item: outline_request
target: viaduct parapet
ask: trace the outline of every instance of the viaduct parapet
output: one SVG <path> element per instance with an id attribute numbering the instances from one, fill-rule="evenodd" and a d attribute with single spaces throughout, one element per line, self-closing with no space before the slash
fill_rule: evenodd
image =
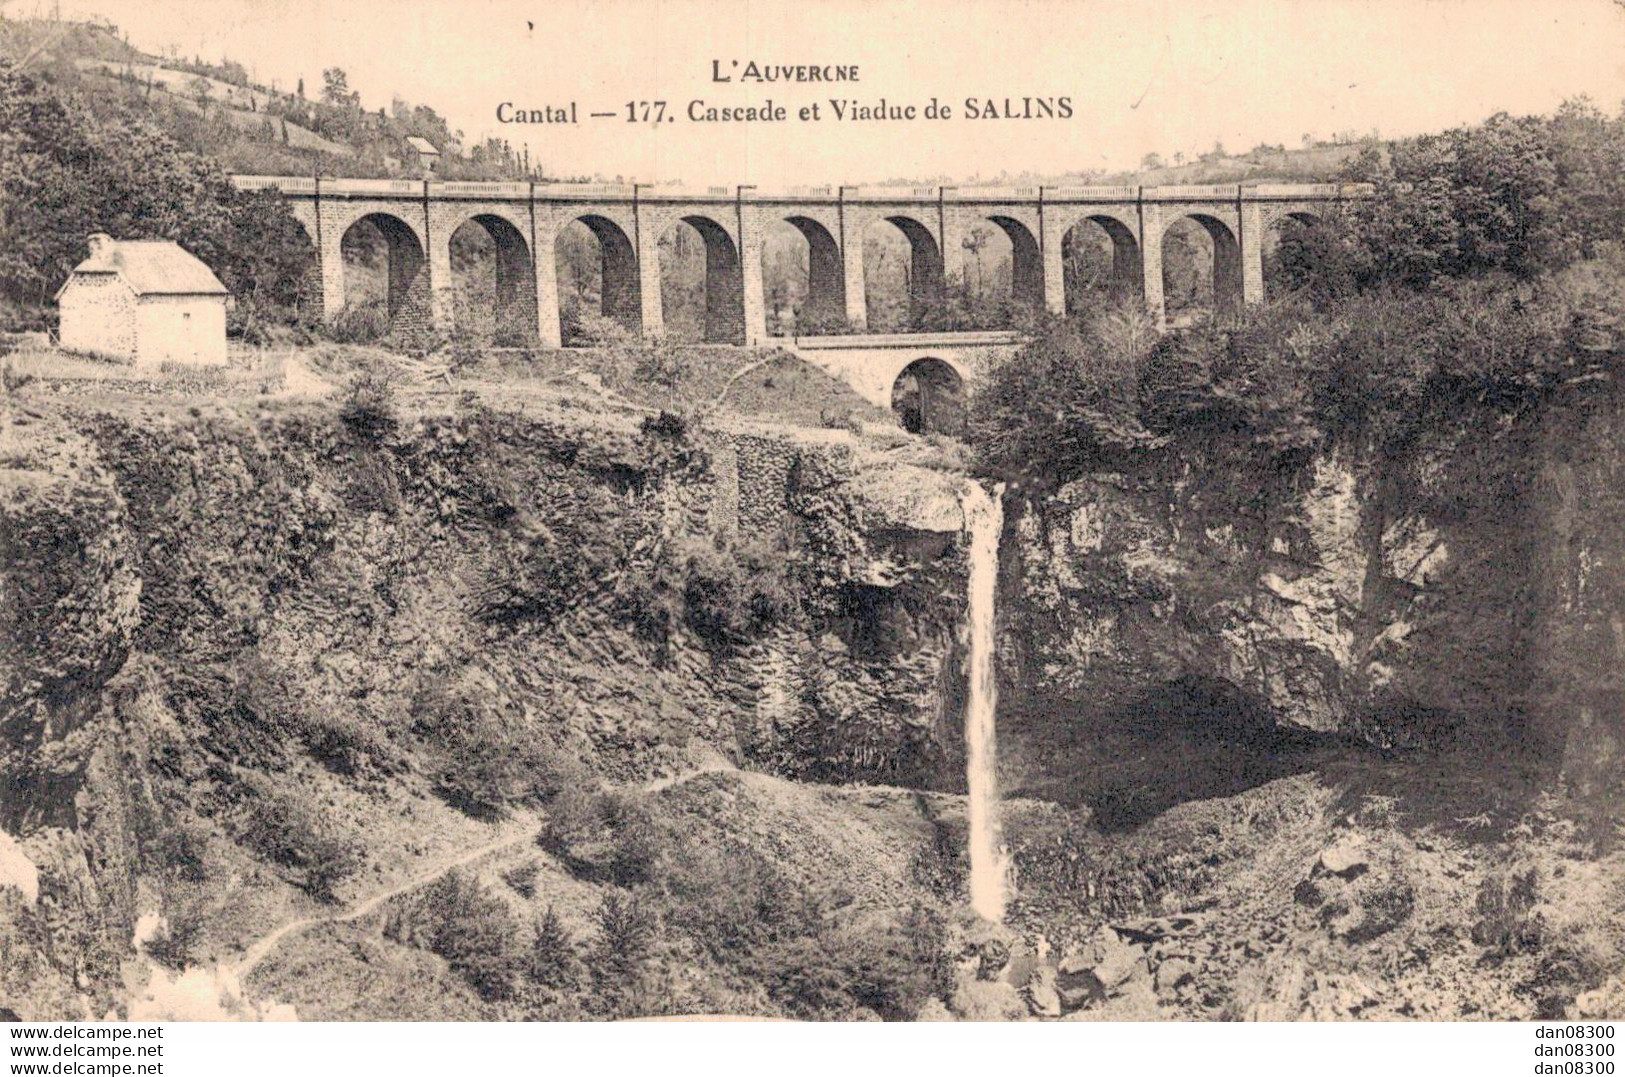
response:
<path id="1" fill-rule="evenodd" d="M 323 314 L 331 320 L 345 307 L 344 235 L 362 219 L 375 223 L 388 244 L 388 305 L 393 323 L 409 333 L 453 327 L 451 235 L 468 220 L 479 222 L 495 243 L 497 323 L 549 347 L 562 344 L 555 246 L 562 229 L 580 220 L 597 239 L 601 257 L 600 313 L 648 340 L 663 335 L 659 240 L 679 220 L 695 227 L 704 242 L 706 269 L 704 331 L 709 342 L 754 345 L 768 340 L 761 268 L 764 230 L 782 220 L 798 229 L 808 242 L 808 296 L 802 314 L 809 322 L 859 332 L 867 327 L 863 233 L 879 219 L 895 225 L 909 241 L 909 299 L 924 304 L 964 271 L 965 239 L 991 224 L 1009 236 L 1012 254 L 1011 291 L 1018 301 L 1065 314 L 1064 240 L 1070 230 L 1087 222 L 1104 229 L 1112 244 L 1112 273 L 1122 284 L 1139 292 L 1160 325 L 1164 319 L 1162 241 L 1165 230 L 1182 218 L 1193 218 L 1212 238 L 1215 306 L 1255 303 L 1264 298 L 1263 250 L 1266 233 L 1288 217 L 1319 218 L 1339 203 L 1371 195 L 1363 184 L 961 188 L 808 187 L 777 191 L 745 187 L 686 190 L 637 184 L 565 184 L 233 176 L 239 189 L 279 189 L 287 198 L 315 248 Z"/>

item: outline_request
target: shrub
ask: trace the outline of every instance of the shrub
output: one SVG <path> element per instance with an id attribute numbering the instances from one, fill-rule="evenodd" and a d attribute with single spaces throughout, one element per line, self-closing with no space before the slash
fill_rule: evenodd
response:
<path id="1" fill-rule="evenodd" d="M 1473 942 L 1486 949 L 1488 956 L 1502 958 L 1538 949 L 1544 937 L 1544 923 L 1539 914 L 1532 911 L 1538 900 L 1538 869 L 1531 867 L 1526 872 L 1489 876 L 1482 881 L 1475 903 L 1476 920 L 1469 934 Z"/>
<path id="2" fill-rule="evenodd" d="M 539 872 L 539 865 L 534 859 L 506 870 L 502 876 L 504 882 L 523 898 L 534 897 L 536 878 Z"/>
<path id="3" fill-rule="evenodd" d="M 280 749 L 293 741 L 303 742 L 310 755 L 335 772 L 348 775 L 361 775 L 374 766 L 387 763 L 392 753 L 387 740 L 373 716 L 355 713 L 349 701 L 309 699 L 297 678 L 291 677 L 288 670 L 257 650 L 244 651 L 235 664 L 235 708 L 252 717 L 256 735 L 269 735 Z"/>
<path id="4" fill-rule="evenodd" d="M 605 795 L 602 802 L 605 823 L 614 843 L 608 866 L 610 879 L 619 886 L 631 887 L 653 879 L 662 853 L 674 846 L 668 829 L 661 826 L 638 795 L 620 792 L 612 792 Z"/>
<path id="5" fill-rule="evenodd" d="M 317 709 L 304 716 L 303 737 L 311 755 L 337 773 L 360 776 L 373 766 L 388 761 L 391 753 L 387 739 L 371 718 L 348 711 Z"/>
<path id="6" fill-rule="evenodd" d="M 569 305 L 564 308 L 561 320 L 562 339 L 565 346 L 600 346 L 630 343 L 636 339 L 635 333 L 614 319 L 606 317 L 596 311 L 577 305 Z"/>
<path id="7" fill-rule="evenodd" d="M 378 370 L 364 370 L 353 376 L 344 390 L 340 413 L 341 420 L 359 436 L 370 441 L 380 441 L 394 431 L 398 422 L 396 392 L 393 379 Z"/>
<path id="8" fill-rule="evenodd" d="M 0 388 L 7 394 L 15 393 L 37 379 L 34 375 L 16 370 L 8 358 L 0 369 Z"/>
<path id="9" fill-rule="evenodd" d="M 139 867 L 144 874 L 167 877 L 189 884 L 204 882 L 207 876 L 209 830 L 201 823 L 182 817 L 157 801 L 145 790 L 136 791 L 130 807 L 129 824 L 136 843 Z"/>
<path id="10" fill-rule="evenodd" d="M 498 327 L 493 335 L 492 344 L 497 347 L 508 348 L 527 348 L 534 347 L 536 343 L 536 334 L 524 325 L 520 323 L 509 323 Z"/>
<path id="11" fill-rule="evenodd" d="M 989 372 L 984 389 L 973 397 L 968 433 L 985 463 L 996 470 L 1015 473 L 1049 471 L 1062 482 L 1116 454 L 1155 443 L 1139 416 L 1138 373 L 1149 351 L 1152 338 L 1134 335 L 1119 341 L 1091 325 L 1080 326 L 1050 318 L 1041 324 L 1035 338 L 1015 355 Z"/>
<path id="12" fill-rule="evenodd" d="M 332 320 L 327 329 L 328 336 L 338 343 L 374 343 L 381 340 L 388 334 L 390 327 L 390 317 L 386 304 L 378 299 L 358 304 L 347 304 Z"/>
<path id="13" fill-rule="evenodd" d="M 1398 927 L 1410 918 L 1415 908 L 1415 888 L 1405 879 L 1386 881 L 1382 886 L 1373 886 L 1360 894 L 1359 903 L 1362 913 L 1360 921 L 1346 934 L 1349 943 L 1359 944 L 1379 937 Z"/>
<path id="14" fill-rule="evenodd" d="M 1570 1007 L 1580 993 L 1597 988 L 1607 980 L 1617 965 L 1617 947 L 1613 945 L 1599 924 L 1582 925 L 1571 925 L 1556 933 L 1545 946 L 1534 973 L 1527 982 L 1519 985 L 1519 993 L 1534 994 L 1536 1001 L 1536 1019 L 1541 1020 L 1557 1020 L 1575 1016 Z"/>
<path id="15" fill-rule="evenodd" d="M 600 934 L 595 949 L 594 974 L 603 981 L 624 986 L 634 979 L 653 955 L 659 935 L 659 921 L 653 910 L 633 893 L 620 890 L 612 890 L 604 898 L 597 912 Z"/>
<path id="16" fill-rule="evenodd" d="M 362 861 L 361 847 L 354 839 L 332 833 L 318 818 L 306 801 L 273 789 L 251 787 L 253 799 L 242 823 L 240 838 L 250 848 L 274 863 L 291 868 L 299 873 L 300 885 L 319 901 L 330 902 L 335 899 L 334 886 L 357 871 Z"/>
<path id="17" fill-rule="evenodd" d="M 606 819 L 608 795 L 594 784 L 581 783 L 561 790 L 549 801 L 545 823 L 537 836 L 537 845 L 555 852 L 564 851 L 574 842 L 602 835 L 607 825 Z"/>
<path id="18" fill-rule="evenodd" d="M 711 542 L 695 541 L 684 544 L 674 555 L 682 565 L 684 614 L 687 625 L 702 639 L 715 646 L 724 647 L 749 642 L 789 618 L 798 606 L 783 571 L 784 555 L 767 542 L 727 536 Z"/>
<path id="19" fill-rule="evenodd" d="M 746 847 L 674 836 L 669 842 L 683 853 L 655 862 L 656 883 L 667 900 L 667 923 L 690 937 L 724 961 L 750 947 L 817 933 L 822 927 L 822 910 L 814 895 L 763 856 Z"/>
<path id="20" fill-rule="evenodd" d="M 897 920 L 877 926 L 854 925 L 758 947 L 742 962 L 747 976 L 763 984 L 773 998 L 799 1016 L 811 1019 L 850 1019 L 867 1010 L 887 1020 L 912 1020 L 927 999 L 949 993 L 954 972 L 946 947 L 946 926 L 940 914 L 916 905 Z"/>
<path id="21" fill-rule="evenodd" d="M 162 965 L 178 971 L 186 967 L 193 949 L 202 936 L 205 923 L 205 909 L 201 894 L 188 889 L 165 900 L 163 918 L 157 930 L 143 945 L 147 954 Z"/>
<path id="22" fill-rule="evenodd" d="M 654 820 L 637 793 L 604 792 L 584 784 L 562 791 L 549 803 L 547 820 L 537 838 L 537 844 L 565 860 L 569 868 L 580 877 L 632 887 L 653 878 L 660 854 L 673 845 L 669 834 Z"/>
<path id="23" fill-rule="evenodd" d="M 538 738 L 537 731 L 526 729 L 492 703 L 484 692 L 467 685 L 438 683 L 419 695 L 412 705 L 415 730 L 429 740 L 434 753 L 433 772 L 438 792 L 452 805 L 476 817 L 492 817 L 514 803 L 543 801 L 584 780 L 584 767 L 576 760 Z"/>
<path id="24" fill-rule="evenodd" d="M 553 907 L 549 906 L 545 914 L 536 924 L 528 969 L 529 977 L 537 983 L 560 990 L 578 986 L 580 974 L 580 961 L 574 941 Z"/>
<path id="25" fill-rule="evenodd" d="M 632 376 L 638 384 L 658 386 L 668 390 L 675 390 L 680 382 L 684 367 L 681 354 L 672 348 L 656 346 L 639 350 L 633 367 Z"/>
<path id="26" fill-rule="evenodd" d="M 403 943 L 425 943 L 486 999 L 509 998 L 521 960 L 515 940 L 520 929 L 506 903 L 490 893 L 476 877 L 454 868 L 424 890 L 411 910 L 391 923 L 390 935 Z"/>
<path id="27" fill-rule="evenodd" d="M 659 437 L 674 441 L 681 441 L 685 438 L 688 428 L 688 420 L 683 414 L 663 409 L 655 416 L 646 416 L 640 426 L 641 432 L 647 436 Z"/>

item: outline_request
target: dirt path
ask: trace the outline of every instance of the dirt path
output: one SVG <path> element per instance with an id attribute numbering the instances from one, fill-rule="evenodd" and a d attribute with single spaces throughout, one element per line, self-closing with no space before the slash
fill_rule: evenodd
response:
<path id="1" fill-rule="evenodd" d="M 650 781 L 642 786 L 642 791 L 646 793 L 655 793 L 684 783 L 690 780 L 707 774 L 733 772 L 739 769 L 730 763 L 718 762 L 703 765 L 695 769 L 678 774 Z"/>
<path id="2" fill-rule="evenodd" d="M 320 924 L 353 922 L 371 914 L 390 900 L 432 883 L 453 869 L 467 865 L 479 859 L 533 839 L 535 832 L 534 820 L 527 820 L 521 825 L 516 824 L 504 837 L 465 853 L 454 859 L 385 890 L 375 893 L 347 909 L 293 920 L 285 923 L 252 944 L 231 970 L 240 982 L 288 936 Z"/>
<path id="3" fill-rule="evenodd" d="M 374 912 L 390 900 L 430 884 L 452 870 L 533 839 L 537 821 L 528 819 L 509 826 L 507 834 L 493 842 L 483 845 L 387 889 L 375 893 L 346 909 L 288 921 L 251 944 L 231 970 L 240 982 L 287 937 L 320 924 L 355 922 Z M 730 763 L 720 760 L 707 763 L 683 773 L 647 782 L 641 787 L 644 793 L 653 793 L 680 784 L 701 775 L 737 769 Z"/>

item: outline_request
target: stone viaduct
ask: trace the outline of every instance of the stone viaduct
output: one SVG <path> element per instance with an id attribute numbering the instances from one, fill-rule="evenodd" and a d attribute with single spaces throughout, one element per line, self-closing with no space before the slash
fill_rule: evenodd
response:
<path id="1" fill-rule="evenodd" d="M 1099 226 L 1111 240 L 1113 276 L 1140 295 L 1161 324 L 1164 319 L 1162 253 L 1165 230 L 1182 218 L 1193 218 L 1212 238 L 1215 307 L 1258 302 L 1264 291 L 1262 255 L 1266 233 L 1287 217 L 1316 218 L 1344 200 L 1368 196 L 1368 188 L 1342 185 L 1275 185 L 965 188 L 808 187 L 775 192 L 746 187 L 691 191 L 637 184 L 557 184 L 236 176 L 232 181 L 242 189 L 277 188 L 287 197 L 313 243 L 323 311 L 330 320 L 345 306 L 344 234 L 364 219 L 378 227 L 388 245 L 388 305 L 393 324 L 409 333 L 451 328 L 453 322 L 451 236 L 463 223 L 477 221 L 496 248 L 496 323 L 548 347 L 562 344 L 555 245 L 562 229 L 580 220 L 597 239 L 601 260 L 600 312 L 648 340 L 663 335 L 659 240 L 679 220 L 694 226 L 703 241 L 706 265 L 704 336 L 708 342 L 754 345 L 769 341 L 761 269 L 764 229 L 781 220 L 800 230 L 808 245 L 807 321 L 860 333 L 867 325 L 862 236 L 878 220 L 897 226 L 910 244 L 909 298 L 923 303 L 963 272 L 972 229 L 995 226 L 1009 237 L 1012 255 L 1011 290 L 1018 301 L 1065 314 L 1064 240 L 1074 228 Z"/>

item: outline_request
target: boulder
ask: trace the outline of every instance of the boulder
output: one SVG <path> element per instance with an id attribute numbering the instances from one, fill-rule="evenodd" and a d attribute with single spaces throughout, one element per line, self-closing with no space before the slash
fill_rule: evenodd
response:
<path id="1" fill-rule="evenodd" d="M 1100 935 L 1102 956 L 1091 971 L 1102 987 L 1109 993 L 1126 983 L 1138 973 L 1146 970 L 1143 952 L 1137 947 L 1124 942 L 1116 932 L 1110 929 L 1104 929 Z"/>
<path id="2" fill-rule="evenodd" d="M 1057 965 L 1056 986 L 1064 1009 L 1075 1010 L 1118 995 L 1132 982 L 1150 983 L 1149 967 L 1142 949 L 1127 942 L 1112 927 L 1103 927 L 1083 945 L 1068 948 Z"/>
<path id="3" fill-rule="evenodd" d="M 1048 966 L 1042 966 L 1033 973 L 1025 986 L 1030 1010 L 1034 1015 L 1042 1017 L 1061 1017 L 1063 1010 L 1062 1000 L 1056 985 L 1056 971 Z"/>
<path id="4" fill-rule="evenodd" d="M 1056 991 L 1063 1010 L 1067 1012 L 1073 1012 L 1103 1001 L 1107 997 L 1092 973 L 1086 972 L 1080 975 L 1072 977 L 1057 976 Z"/>
<path id="5" fill-rule="evenodd" d="M 1005 1021 L 1018 1020 L 1028 1015 L 1028 1005 L 1015 986 L 1001 981 L 965 980 L 958 985 L 950 1002 L 950 1010 L 964 1020 L 979 1021 Z"/>
<path id="6" fill-rule="evenodd" d="M 1356 835 L 1349 834 L 1340 838 L 1321 852 L 1316 865 L 1317 872 L 1334 875 L 1346 879 L 1353 879 L 1369 869 L 1369 859 L 1364 848 L 1364 842 Z"/>
<path id="7" fill-rule="evenodd" d="M 1149 1021 L 1165 1019 L 1168 1015 L 1159 1005 L 1147 976 L 1130 980 L 1120 991 L 1102 1004 L 1068 1014 L 1063 1020 L 1104 1021 Z"/>

